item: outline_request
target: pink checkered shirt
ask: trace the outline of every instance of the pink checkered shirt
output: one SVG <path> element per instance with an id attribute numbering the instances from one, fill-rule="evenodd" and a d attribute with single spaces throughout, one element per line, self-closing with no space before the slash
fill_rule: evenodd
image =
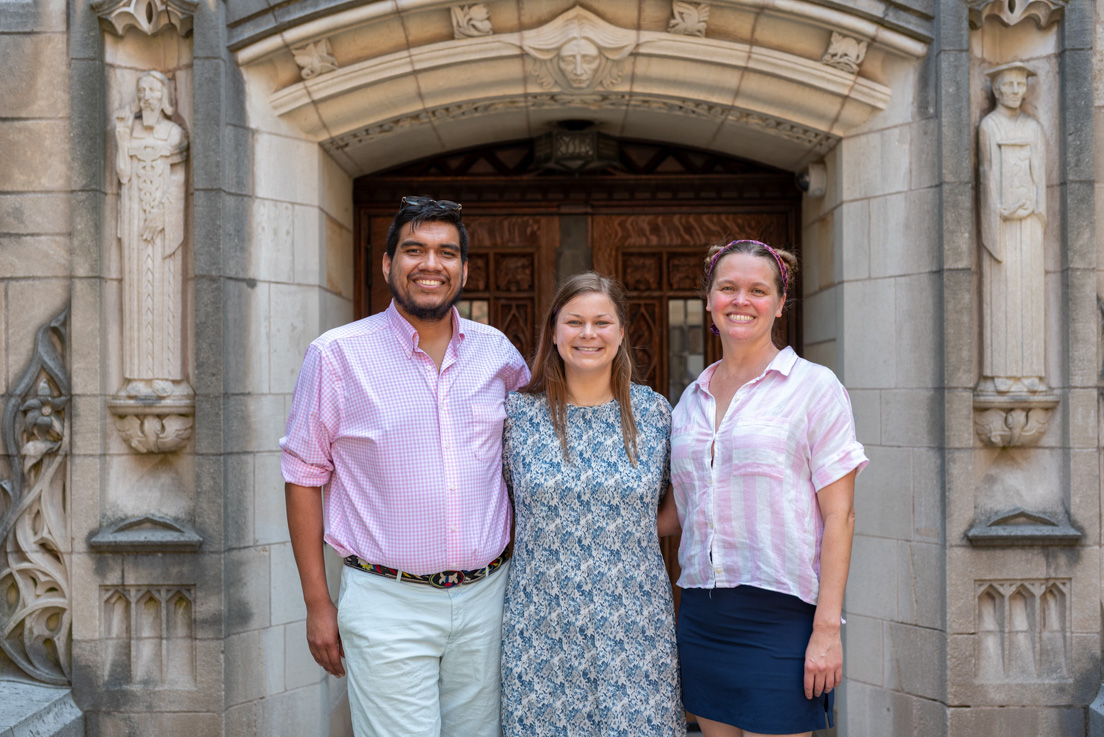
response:
<path id="1" fill-rule="evenodd" d="M 861 444 L 856 440 L 853 416 L 847 393 L 830 369 L 801 359 L 787 346 L 772 361 L 762 375 L 739 389 L 715 433 L 716 404 L 708 384 L 719 363 L 711 365 L 684 392 L 672 415 L 672 480 L 682 531 L 679 558 L 682 573 L 677 585 L 683 588 L 728 588 L 747 585 L 793 595 L 815 606 L 819 591 L 819 568 L 823 521 L 815 493 L 868 462 Z M 709 450 L 715 445 L 714 461 Z"/>
<path id="2" fill-rule="evenodd" d="M 421 575 L 446 570 L 472 570 L 485 566 L 505 549 L 510 537 L 510 506 L 501 471 L 501 446 L 505 395 L 528 381 L 529 371 L 519 353 L 504 335 L 493 328 L 460 318 L 453 309 L 453 333 L 439 373 L 431 358 L 418 347 L 419 335 L 392 304 L 386 311 L 327 332 L 309 345 L 295 390 L 285 436 L 281 439 L 283 476 L 286 482 L 308 487 L 324 487 L 325 539 L 342 557 L 354 554 L 370 562 Z"/>

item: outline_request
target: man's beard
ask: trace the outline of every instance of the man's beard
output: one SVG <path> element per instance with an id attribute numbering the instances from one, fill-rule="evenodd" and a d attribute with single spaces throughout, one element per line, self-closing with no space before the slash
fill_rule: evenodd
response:
<path id="1" fill-rule="evenodd" d="M 141 108 L 141 115 L 144 127 L 151 128 L 155 126 L 160 116 L 160 108 L 156 107 L 148 107 L 143 105 Z"/>
<path id="2" fill-rule="evenodd" d="M 425 322 L 436 322 L 445 318 L 451 311 L 453 306 L 461 299 L 462 286 L 451 300 L 432 306 L 423 306 L 416 303 L 406 294 L 401 293 L 394 287 L 394 274 L 392 278 L 388 279 L 389 288 L 393 299 L 408 315 Z"/>

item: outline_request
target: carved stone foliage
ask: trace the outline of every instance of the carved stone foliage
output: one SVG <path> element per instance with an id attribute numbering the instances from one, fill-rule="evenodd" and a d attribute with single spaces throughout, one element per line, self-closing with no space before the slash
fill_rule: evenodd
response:
<path id="1" fill-rule="evenodd" d="M 1046 28 L 1061 19 L 1067 0 L 969 0 L 969 23 L 972 29 L 979 29 L 987 18 L 994 17 L 1007 26 L 1013 26 L 1028 18 L 1034 20 L 1040 28 Z"/>
<path id="2" fill-rule="evenodd" d="M 32 678 L 58 686 L 69 683 L 71 672 L 70 649 L 71 623 L 68 573 L 63 553 L 67 550 L 66 443 L 69 431 L 68 408 L 71 394 L 62 357 L 66 340 L 67 307 L 51 322 L 37 331 L 33 361 L 16 384 L 3 413 L 2 429 L 5 452 L 11 462 L 12 478 L 0 481 L 0 636 L 0 648 L 8 658 Z"/>
<path id="3" fill-rule="evenodd" d="M 170 119 L 174 111 L 171 83 L 161 72 L 149 71 L 139 76 L 136 86 L 136 98 L 132 106 L 117 111 L 115 122 L 115 169 L 119 182 L 118 229 L 124 270 L 123 287 L 123 387 L 107 404 L 116 417 L 118 431 L 136 452 L 168 452 L 182 447 L 190 437 L 194 412 L 194 392 L 184 377 L 183 339 L 185 331 L 183 301 L 187 135 L 182 127 Z"/>
<path id="4" fill-rule="evenodd" d="M 101 27 L 123 37 L 128 28 L 134 27 L 149 35 L 154 35 L 170 27 L 175 27 L 182 38 L 191 35 L 193 28 L 193 18 L 199 3 L 195 0 L 95 0 L 91 5 L 91 9 L 100 19 Z"/>
<path id="5" fill-rule="evenodd" d="M 1031 580 L 976 581 L 978 650 L 978 680 L 985 682 L 1021 682 L 1060 681 L 1069 679 L 1069 655 L 1071 628 L 1071 583 L 1069 579 L 1031 579 Z"/>
<path id="6" fill-rule="evenodd" d="M 196 687 L 194 632 L 195 591 L 193 586 L 101 586 L 102 638 L 105 647 L 104 678 L 108 688 L 125 688 L 129 687 L 191 689 Z"/>
<path id="7" fill-rule="evenodd" d="M 302 79 L 308 80 L 323 74 L 334 71 L 338 68 L 330 43 L 326 38 L 292 50 L 295 62 L 300 67 Z"/>
<path id="8" fill-rule="evenodd" d="M 706 29 L 710 8 L 709 3 L 703 3 L 687 2 L 683 0 L 675 0 L 672 4 L 672 17 L 668 25 L 668 32 L 677 34 L 704 37 L 706 33 Z"/>
<path id="9" fill-rule="evenodd" d="M 1039 122 L 1020 110 L 1033 72 L 1025 65 L 1014 61 L 989 70 L 997 106 L 981 120 L 978 131 L 979 205 L 981 239 L 982 371 L 975 393 L 975 425 L 983 443 L 999 447 L 1034 444 L 1046 432 L 1049 411 L 1058 403 L 1045 381 L 1045 291 L 1044 236 L 1047 223 L 1046 192 L 1046 137 Z"/>
<path id="10" fill-rule="evenodd" d="M 851 73 L 857 73 L 867 51 L 868 43 L 846 35 L 833 31 L 830 40 L 829 45 L 821 59 L 823 64 Z"/>
<path id="11" fill-rule="evenodd" d="M 458 5 L 451 8 L 451 17 L 455 39 L 479 37 L 492 35 L 494 33 L 488 7 L 485 3 L 467 5 Z"/>
<path id="12" fill-rule="evenodd" d="M 528 69 L 544 89 L 558 88 L 578 92 L 612 87 L 620 82 L 624 74 L 623 61 L 637 45 L 637 31 L 616 27 L 577 5 L 544 26 L 525 33 L 522 38 L 521 47 L 529 57 Z"/>

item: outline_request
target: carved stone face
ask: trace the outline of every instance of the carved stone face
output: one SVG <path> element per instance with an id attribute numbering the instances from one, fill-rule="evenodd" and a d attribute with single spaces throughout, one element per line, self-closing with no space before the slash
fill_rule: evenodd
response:
<path id="1" fill-rule="evenodd" d="M 144 125 L 151 127 L 156 121 L 163 109 L 165 90 L 163 84 L 156 78 L 152 76 L 143 76 L 137 82 L 137 97 L 142 115 Z"/>
<path id="2" fill-rule="evenodd" d="M 584 88 L 590 85 L 601 63 L 601 55 L 599 49 L 587 39 L 577 38 L 560 47 L 557 64 L 572 88 Z"/>
<path id="3" fill-rule="evenodd" d="M 1028 87 L 1028 79 L 1027 72 L 1021 69 L 1011 69 L 1001 72 L 996 78 L 993 85 L 994 93 L 1000 105 L 1013 109 L 1018 109 L 1022 103 Z"/>

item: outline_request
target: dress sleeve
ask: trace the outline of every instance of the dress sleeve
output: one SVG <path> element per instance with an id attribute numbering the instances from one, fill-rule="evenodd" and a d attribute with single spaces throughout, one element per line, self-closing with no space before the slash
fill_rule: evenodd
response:
<path id="1" fill-rule="evenodd" d="M 810 466 L 814 488 L 818 491 L 856 469 L 862 470 L 869 463 L 862 446 L 856 439 L 853 413 L 846 390 L 833 375 L 830 385 L 817 393 L 821 398 L 810 412 L 809 429 Z"/>
<path id="2" fill-rule="evenodd" d="M 329 482 L 333 470 L 332 445 L 340 418 L 340 388 L 338 375 L 329 368 L 324 356 L 317 346 L 312 344 L 308 349 L 298 378 L 286 427 L 286 434 L 280 441 L 282 474 L 286 482 L 308 487 L 320 487 Z"/>
<path id="3" fill-rule="evenodd" d="M 515 399 L 514 395 L 508 395 L 505 404 L 506 415 L 503 425 L 502 452 L 501 460 L 502 474 L 510 501 L 513 506 L 514 498 L 512 479 L 512 472 L 510 466 L 510 459 L 512 447 L 512 439 L 513 413 L 515 409 Z"/>

